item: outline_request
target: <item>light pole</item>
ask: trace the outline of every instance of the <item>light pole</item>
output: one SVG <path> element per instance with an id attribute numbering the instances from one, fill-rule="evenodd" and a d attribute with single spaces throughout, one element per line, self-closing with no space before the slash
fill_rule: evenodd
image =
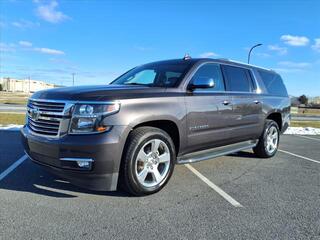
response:
<path id="1" fill-rule="evenodd" d="M 252 50 L 257 47 L 262 46 L 262 45 L 260 42 L 259 44 L 255 44 L 257 45 L 252 46 L 248 54 L 248 65 L 250 62 L 250 58 Z"/>
<path id="2" fill-rule="evenodd" d="M 73 87 L 74 85 L 74 79 L 75 73 L 72 73 L 73 81 Z"/>
<path id="3" fill-rule="evenodd" d="M 31 82 L 30 84 L 31 80 L 31 78 L 29 74 L 28 79 L 28 86 L 29 84 L 28 89 L 29 87 L 28 91 L 30 96 L 31 88 L 30 90 L 31 85 L 30 87 Z"/>

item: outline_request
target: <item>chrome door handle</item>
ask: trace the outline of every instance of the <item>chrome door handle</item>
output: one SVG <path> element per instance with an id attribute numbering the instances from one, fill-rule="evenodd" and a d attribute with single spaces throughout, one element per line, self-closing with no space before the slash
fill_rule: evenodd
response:
<path id="1" fill-rule="evenodd" d="M 257 100 L 254 101 L 255 104 L 259 104 L 261 102 Z"/>
<path id="2" fill-rule="evenodd" d="M 229 101 L 225 100 L 223 101 L 223 105 L 229 105 L 231 103 Z"/>

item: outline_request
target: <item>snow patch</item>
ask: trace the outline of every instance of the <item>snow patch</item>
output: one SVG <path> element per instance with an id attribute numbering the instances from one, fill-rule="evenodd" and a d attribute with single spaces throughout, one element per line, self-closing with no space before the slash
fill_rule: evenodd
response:
<path id="1" fill-rule="evenodd" d="M 0 130 L 7 130 L 16 131 L 20 130 L 23 126 L 24 125 L 9 124 L 11 125 L 4 125 L 6 126 L 0 125 Z"/>
<path id="2" fill-rule="evenodd" d="M 289 127 L 285 132 L 284 134 L 293 135 L 320 135 L 320 128 L 304 127 Z"/>

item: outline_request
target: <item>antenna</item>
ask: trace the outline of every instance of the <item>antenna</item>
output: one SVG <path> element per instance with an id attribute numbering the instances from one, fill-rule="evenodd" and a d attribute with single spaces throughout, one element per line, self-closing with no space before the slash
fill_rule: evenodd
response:
<path id="1" fill-rule="evenodd" d="M 183 60 L 187 60 L 191 59 L 191 57 L 187 52 L 184 56 Z"/>

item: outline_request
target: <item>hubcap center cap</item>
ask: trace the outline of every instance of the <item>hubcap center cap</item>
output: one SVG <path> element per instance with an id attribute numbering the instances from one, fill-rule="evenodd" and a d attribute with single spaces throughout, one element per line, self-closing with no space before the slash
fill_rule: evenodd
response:
<path id="1" fill-rule="evenodd" d="M 147 160 L 147 167 L 153 168 L 154 167 L 158 164 L 159 160 L 158 156 L 156 155 L 158 154 L 152 153 L 148 159 Z"/>

